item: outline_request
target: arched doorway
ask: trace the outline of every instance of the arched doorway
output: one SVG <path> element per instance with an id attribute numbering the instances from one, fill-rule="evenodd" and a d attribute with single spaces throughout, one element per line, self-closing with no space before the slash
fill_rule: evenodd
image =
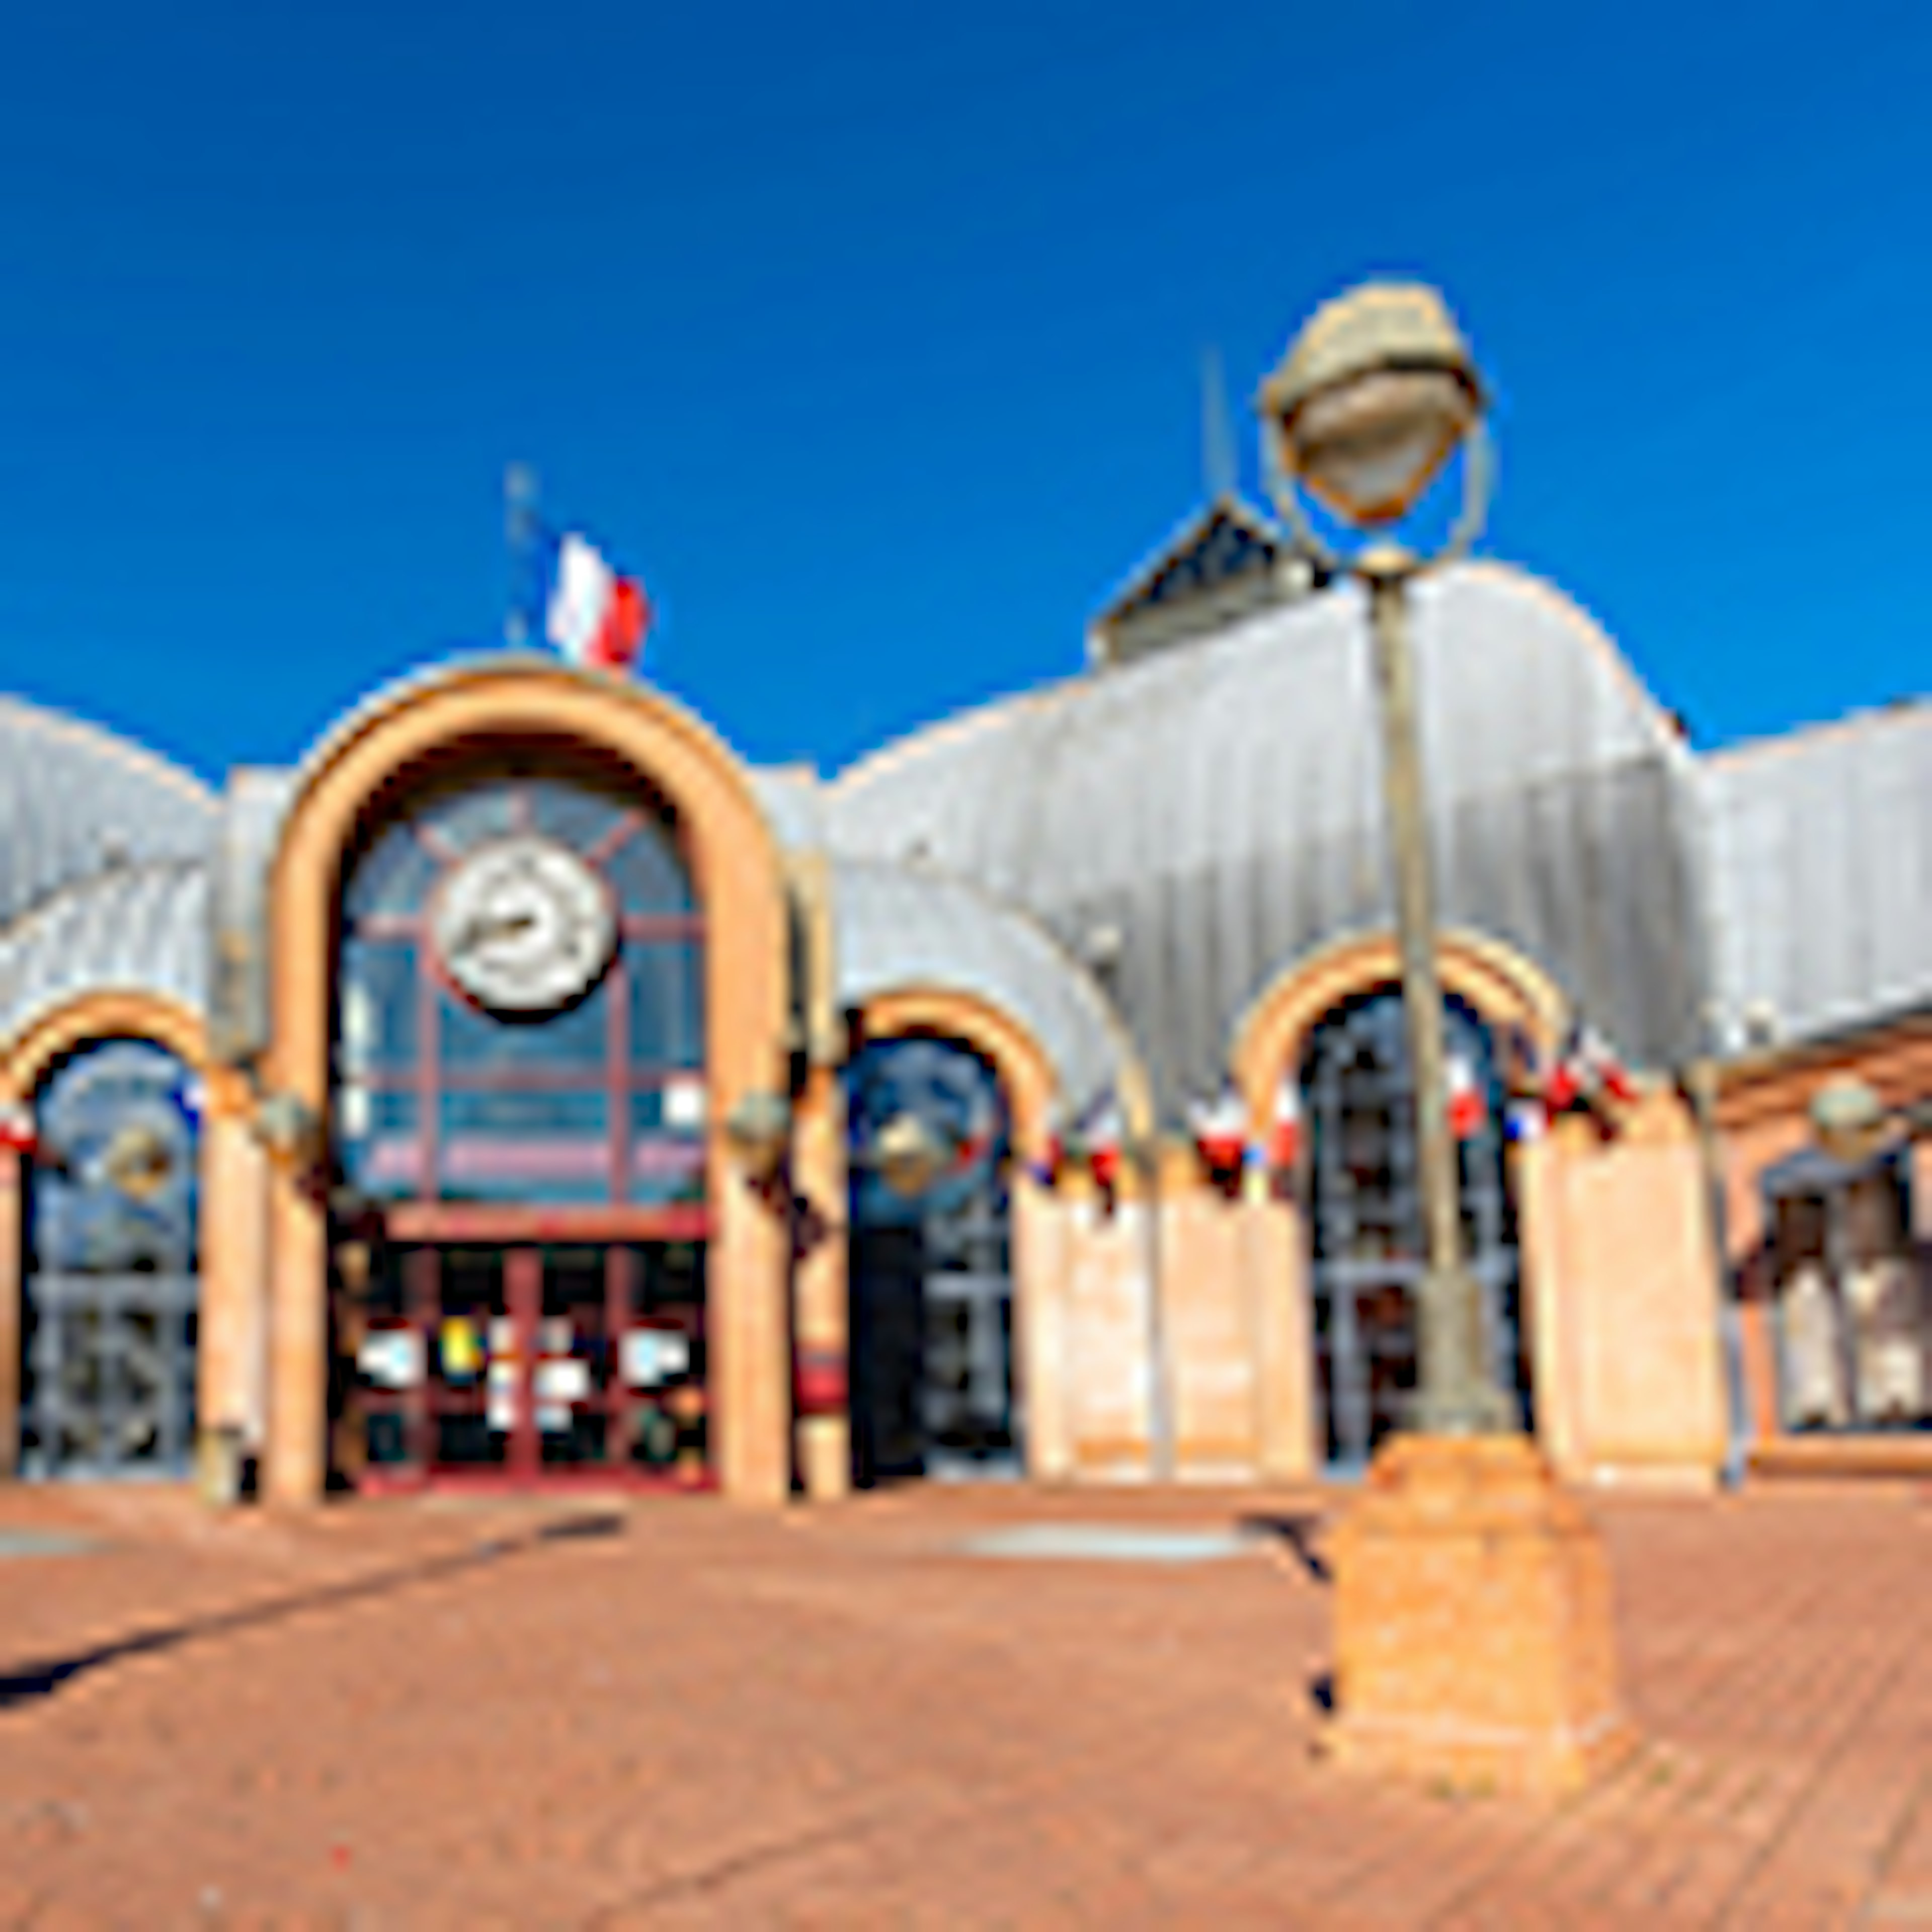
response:
<path id="1" fill-rule="evenodd" d="M 1300 1070 L 1304 1111 L 1309 1129 L 1308 1196 L 1317 1387 L 1329 1466 L 1342 1472 L 1363 1467 L 1385 1436 L 1406 1425 L 1419 1370 L 1418 1293 L 1426 1266 L 1406 1025 L 1400 992 L 1384 988 L 1336 1008 L 1313 1030 Z M 1502 1086 L 1491 1034 L 1473 1008 L 1453 996 L 1444 1001 L 1445 1052 L 1462 1064 L 1483 1102 L 1481 1118 L 1457 1137 L 1464 1258 L 1482 1288 L 1496 1378 L 1516 1402 L 1524 1426 L 1530 1426 L 1530 1383 L 1520 1316 L 1516 1225 L 1504 1158 Z"/>
<path id="2" fill-rule="evenodd" d="M 20 1470 L 28 1478 L 178 1477 L 189 1468 L 194 1446 L 198 1311 L 198 1107 L 192 1071 L 175 1053 L 149 1040 L 122 1038 L 91 1041 L 58 1060 L 42 1083 L 35 1099 L 36 1144 L 26 1172 Z"/>
<path id="3" fill-rule="evenodd" d="M 704 924 L 676 822 L 636 784 L 566 754 L 524 752 L 476 758 L 406 796 L 372 827 L 345 867 L 340 904 L 332 1057 L 333 1131 L 340 1174 L 332 1234 L 332 1456 L 334 1479 L 366 1489 L 435 1481 L 656 1480 L 699 1486 L 711 1479 L 707 1354 Z"/>
<path id="4" fill-rule="evenodd" d="M 846 1073 L 850 1156 L 850 1394 L 855 1480 L 863 1486 L 906 1476 L 952 1480 L 1016 1477 L 1022 1468 L 1022 1421 L 1016 1366 L 1009 1170 L 1010 1112 L 996 1070 L 973 1049 L 950 1040 L 914 1034 L 869 1041 L 854 1058 Z M 933 1152 L 935 1172 L 916 1191 L 904 1192 L 877 1157 L 882 1136 L 898 1121 L 918 1121 Z"/>

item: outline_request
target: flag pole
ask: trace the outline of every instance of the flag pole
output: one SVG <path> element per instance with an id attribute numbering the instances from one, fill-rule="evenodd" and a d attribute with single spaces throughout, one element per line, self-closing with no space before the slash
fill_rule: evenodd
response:
<path id="1" fill-rule="evenodd" d="M 531 642 L 530 604 L 530 557 L 536 524 L 536 478 L 532 469 L 519 461 L 508 464 L 504 473 L 505 532 L 510 573 L 504 626 L 505 641 L 511 649 L 525 649 Z"/>

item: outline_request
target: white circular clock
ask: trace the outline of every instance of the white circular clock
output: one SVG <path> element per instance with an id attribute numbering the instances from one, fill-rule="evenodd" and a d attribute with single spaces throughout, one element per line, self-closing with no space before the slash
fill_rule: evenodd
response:
<path id="1" fill-rule="evenodd" d="M 494 1011 L 526 1016 L 553 1011 L 580 996 L 596 981 L 614 952 L 617 928 L 610 898 L 596 872 L 573 851 L 544 837 L 514 834 L 482 845 L 458 862 L 442 884 L 432 914 L 436 946 L 449 978 L 478 1004 Z"/>

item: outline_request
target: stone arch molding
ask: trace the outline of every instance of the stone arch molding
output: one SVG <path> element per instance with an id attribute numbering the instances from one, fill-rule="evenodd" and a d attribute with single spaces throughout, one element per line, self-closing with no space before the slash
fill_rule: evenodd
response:
<path id="1" fill-rule="evenodd" d="M 994 1070 L 1006 1090 L 1018 1146 L 1031 1151 L 1045 1148 L 1058 1082 L 1051 1060 L 1029 1028 L 979 995 L 935 986 L 914 986 L 873 994 L 864 1003 L 865 1034 L 868 1040 L 925 1035 L 954 1040 L 980 1053 Z"/>
<path id="2" fill-rule="evenodd" d="M 1346 1000 L 1400 981 L 1400 958 L 1394 935 L 1382 932 L 1353 936 L 1331 944 L 1284 969 L 1248 1008 L 1234 1030 L 1230 1056 L 1231 1071 L 1254 1119 L 1265 1119 L 1282 1067 L 1298 1062 L 1310 1033 L 1324 1016 Z M 1508 944 L 1478 933 L 1450 928 L 1438 935 L 1437 964 L 1444 992 L 1465 999 L 1491 1027 L 1520 1026 L 1543 1054 L 1553 1051 L 1568 1030 L 1571 1007 L 1560 987 L 1544 969 Z"/>
<path id="3" fill-rule="evenodd" d="M 23 1102 L 33 1094 L 56 1063 L 67 1054 L 97 1041 L 118 1038 L 141 1039 L 166 1048 L 199 1076 L 208 1071 L 206 1029 L 202 1016 L 170 998 L 137 989 L 104 988 L 86 992 L 38 1015 L 18 1038 L 0 1053 L 0 1102 Z"/>
<path id="4" fill-rule="evenodd" d="M 304 770 L 284 820 L 270 876 L 272 1079 L 314 1107 L 325 1100 L 328 955 L 342 860 L 372 815 L 422 766 L 472 746 L 536 742 L 581 750 L 629 771 L 668 803 L 678 818 L 707 926 L 707 1055 L 712 1083 L 724 1101 L 778 1078 L 787 997 L 784 893 L 778 848 L 740 763 L 710 729 L 660 694 L 616 680 L 538 662 L 470 664 L 374 701 L 328 738 Z"/>
<path id="5" fill-rule="evenodd" d="M 708 1276 L 719 1334 L 716 1371 L 719 1474 L 726 1494 L 752 1502 L 781 1501 L 788 1479 L 784 1245 L 772 1217 L 752 1196 L 722 1148 L 722 1124 L 746 1094 L 783 1089 L 790 988 L 785 888 L 778 848 L 740 763 L 712 732 L 668 698 L 622 679 L 539 659 L 481 659 L 443 669 L 377 697 L 331 734 L 304 766 L 285 816 L 268 878 L 270 1040 L 263 1069 L 269 1086 L 323 1118 L 328 1103 L 328 1038 L 336 903 L 344 860 L 371 818 L 417 774 L 466 749 L 537 743 L 578 750 L 634 776 L 676 814 L 705 922 L 706 1052 L 712 1148 L 707 1166 L 712 1226 Z M 274 1181 L 270 1208 L 271 1345 L 266 1490 L 273 1501 L 302 1504 L 320 1498 L 324 1474 L 327 1234 L 319 1204 L 287 1174 Z"/>

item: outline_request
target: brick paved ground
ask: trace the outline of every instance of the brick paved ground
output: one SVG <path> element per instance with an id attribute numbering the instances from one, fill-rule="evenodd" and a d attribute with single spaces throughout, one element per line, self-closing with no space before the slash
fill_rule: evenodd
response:
<path id="1" fill-rule="evenodd" d="M 993 1560 L 958 1548 L 988 1522 L 1046 1520 L 1224 1528 L 1244 1513 L 1319 1511 L 1334 1498 L 926 1492 L 770 1518 L 708 1502 L 355 1505 L 304 1520 L 209 1516 L 176 1492 L 0 1491 L 0 1531 L 83 1533 L 93 1550 L 0 1558 L 0 1926 L 82 1927 L 1265 1927 L 1932 1926 L 1932 1503 L 1921 1492 L 1760 1493 L 1713 1503 L 1611 1502 L 1601 1509 L 1618 1574 L 1630 1698 L 1649 1742 L 1634 1762 L 1586 1798 L 1556 1808 L 1381 1789 L 1343 1778 L 1310 1756 L 1328 1616 L 1324 1586 L 1289 1546 L 1195 1565 Z"/>

